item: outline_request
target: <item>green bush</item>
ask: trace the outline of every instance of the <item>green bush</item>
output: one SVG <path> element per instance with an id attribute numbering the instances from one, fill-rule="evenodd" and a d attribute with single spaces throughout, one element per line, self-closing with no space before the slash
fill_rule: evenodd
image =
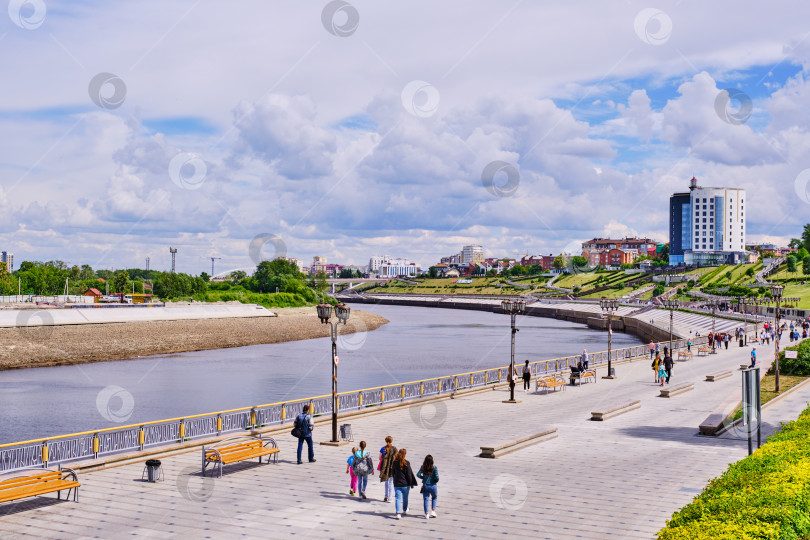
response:
<path id="1" fill-rule="evenodd" d="M 794 350 L 798 351 L 798 356 L 796 359 L 786 358 L 784 352 L 780 353 L 780 358 L 779 362 L 780 368 L 780 373 L 785 374 L 803 376 L 810 376 L 810 341 L 807 340 L 802 342 L 797 346 L 790 347 L 785 350 Z M 769 372 L 773 374 L 773 366 Z"/>
<path id="2" fill-rule="evenodd" d="M 694 539 L 726 539 L 731 540 L 760 538 L 801 539 L 810 536 L 810 407 L 794 421 L 784 425 L 782 430 L 771 436 L 765 445 L 749 456 L 731 465 L 725 473 L 710 482 L 706 489 L 690 503 L 675 513 L 658 535 L 659 540 Z"/>

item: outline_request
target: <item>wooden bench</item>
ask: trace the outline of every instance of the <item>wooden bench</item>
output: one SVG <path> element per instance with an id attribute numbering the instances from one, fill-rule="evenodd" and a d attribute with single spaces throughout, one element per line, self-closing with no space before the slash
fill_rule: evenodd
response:
<path id="1" fill-rule="evenodd" d="M 744 364 L 739 364 L 739 370 L 745 370 L 749 368 L 750 368 L 750 363 L 746 363 Z"/>
<path id="2" fill-rule="evenodd" d="M 263 439 L 259 436 L 241 436 L 224 440 L 209 446 L 202 446 L 202 472 L 205 477 L 206 469 L 210 464 L 219 471 L 218 477 L 222 477 L 222 465 L 257 458 L 262 462 L 262 457 L 272 455 L 277 463 L 279 450 L 273 438 Z"/>
<path id="3" fill-rule="evenodd" d="M 640 408 L 640 400 L 627 402 L 601 411 L 591 411 L 591 421 L 602 421 L 636 409 Z"/>
<path id="4" fill-rule="evenodd" d="M 80 485 L 74 470 L 67 468 L 56 470 L 37 468 L 31 468 L 13 472 L 8 474 L 9 478 L 0 481 L 0 502 L 6 502 L 50 493 L 57 492 L 57 498 L 61 500 L 61 491 L 67 489 L 66 500 L 70 499 L 70 490 L 74 492 L 74 501 L 78 503 L 78 489 Z"/>
<path id="5" fill-rule="evenodd" d="M 685 383 L 680 385 L 666 388 L 661 388 L 660 391 L 659 397 L 663 397 L 667 398 L 672 397 L 679 394 L 687 392 L 694 389 L 694 383 Z"/>
<path id="6" fill-rule="evenodd" d="M 545 390 L 547 394 L 550 389 L 562 388 L 564 391 L 567 384 L 562 376 L 558 375 L 553 375 L 553 376 L 542 378 L 537 377 L 536 382 L 536 387 L 535 391 L 538 392 L 542 386 Z"/>
<path id="7" fill-rule="evenodd" d="M 698 356 L 704 356 L 711 353 L 712 349 L 709 347 L 700 346 L 702 347 L 698 347 Z"/>
<path id="8" fill-rule="evenodd" d="M 556 438 L 557 436 L 557 428 L 555 427 L 524 437 L 520 439 L 503 442 L 493 446 L 481 446 L 479 457 L 493 459 L 505 454 L 521 449 L 528 446 Z"/>
<path id="9" fill-rule="evenodd" d="M 679 361 L 692 359 L 694 355 L 690 352 L 686 351 L 679 351 L 678 353 L 679 357 Z"/>
<path id="10" fill-rule="evenodd" d="M 575 381 L 579 381 L 579 386 L 581 386 L 583 379 L 592 378 L 594 383 L 597 380 L 596 375 L 596 369 L 592 368 L 579 373 L 575 374 L 571 371 L 570 377 L 570 381 L 573 386 Z"/>
<path id="11" fill-rule="evenodd" d="M 724 378 L 732 376 L 732 371 L 723 371 L 712 374 L 706 375 L 706 381 L 710 382 L 714 382 Z"/>

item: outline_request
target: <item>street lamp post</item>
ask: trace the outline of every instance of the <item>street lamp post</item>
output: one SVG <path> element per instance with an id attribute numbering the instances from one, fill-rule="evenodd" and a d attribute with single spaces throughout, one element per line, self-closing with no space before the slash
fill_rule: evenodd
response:
<path id="1" fill-rule="evenodd" d="M 515 368 L 515 334 L 520 330 L 516 328 L 516 318 L 517 314 L 525 313 L 526 302 L 520 299 L 516 300 L 502 300 L 502 309 L 504 313 L 510 314 L 511 320 L 511 346 L 509 374 L 507 379 L 509 383 L 510 393 L 510 398 L 504 403 L 517 403 L 514 396 L 515 380 L 514 374 Z"/>
<path id="2" fill-rule="evenodd" d="M 672 346 L 673 329 L 674 309 L 679 308 L 679 301 L 676 299 L 672 299 L 668 298 L 663 300 L 664 307 L 670 310 L 669 350 L 670 357 L 674 357 Z"/>
<path id="3" fill-rule="evenodd" d="M 608 321 L 608 374 L 602 378 L 614 379 L 615 375 L 612 368 L 612 356 L 611 352 L 612 346 L 612 317 L 618 308 L 620 303 L 618 299 L 608 299 L 603 296 L 600 300 L 600 306 Z"/>
<path id="4" fill-rule="evenodd" d="M 350 315 L 350 308 L 343 304 L 334 305 L 334 312 L 338 320 L 336 321 L 330 321 L 333 309 L 332 305 L 324 303 L 317 305 L 317 313 L 321 322 L 330 326 L 331 335 L 332 381 L 332 438 L 330 442 L 334 444 L 338 444 L 338 425 L 337 427 L 338 413 L 337 380 L 337 348 L 338 326 L 341 322 L 345 325 Z"/>

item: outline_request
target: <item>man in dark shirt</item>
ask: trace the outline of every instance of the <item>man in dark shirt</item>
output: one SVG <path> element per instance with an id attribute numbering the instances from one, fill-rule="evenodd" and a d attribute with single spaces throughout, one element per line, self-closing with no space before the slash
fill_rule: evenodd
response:
<path id="1" fill-rule="evenodd" d="M 666 383 L 669 384 L 672 371 L 673 361 L 671 354 L 668 351 L 664 359 L 664 365 L 667 375 L 666 379 Z"/>

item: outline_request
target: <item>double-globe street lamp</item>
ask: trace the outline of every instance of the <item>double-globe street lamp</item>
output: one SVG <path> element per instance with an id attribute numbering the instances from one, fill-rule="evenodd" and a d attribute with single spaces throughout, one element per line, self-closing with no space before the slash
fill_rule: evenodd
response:
<path id="1" fill-rule="evenodd" d="M 618 310 L 620 303 L 619 299 L 610 299 L 603 297 L 600 300 L 600 307 L 607 318 L 608 326 L 608 374 L 602 378 L 615 379 L 615 374 L 613 370 L 611 361 L 612 357 L 611 348 L 612 350 L 612 318 L 616 311 Z"/>
<path id="2" fill-rule="evenodd" d="M 511 320 L 511 344 L 510 365 L 508 379 L 510 391 L 510 397 L 508 401 L 503 401 L 506 403 L 517 403 L 514 396 L 515 380 L 515 333 L 520 330 L 516 328 L 516 315 L 525 313 L 526 302 L 520 299 L 516 300 L 503 300 L 501 306 L 504 313 L 510 314 Z"/>
<path id="3" fill-rule="evenodd" d="M 670 317 L 669 340 L 669 353 L 671 358 L 674 358 L 674 355 L 672 347 L 673 329 L 674 310 L 680 306 L 680 302 L 676 299 L 667 298 L 663 300 L 664 307 L 670 311 Z"/>
<path id="4" fill-rule="evenodd" d="M 334 307 L 328 303 L 317 304 L 317 313 L 321 323 L 330 325 L 331 335 L 332 383 L 332 438 L 330 442 L 336 444 L 339 442 L 338 437 L 338 428 L 337 424 L 338 414 L 337 379 L 337 348 L 338 324 L 342 322 L 345 325 L 349 318 L 350 314 L 350 308 L 344 304 L 338 304 Z M 333 309 L 338 321 L 330 321 Z"/>

